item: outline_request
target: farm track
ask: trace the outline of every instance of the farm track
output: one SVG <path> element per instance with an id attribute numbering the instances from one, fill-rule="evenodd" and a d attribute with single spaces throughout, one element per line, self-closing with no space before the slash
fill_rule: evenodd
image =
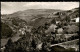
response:
<path id="1" fill-rule="evenodd" d="M 79 41 L 79 39 L 77 39 L 69 41 L 56 44 L 51 45 L 51 48 L 53 46 L 65 44 L 73 42 Z"/>

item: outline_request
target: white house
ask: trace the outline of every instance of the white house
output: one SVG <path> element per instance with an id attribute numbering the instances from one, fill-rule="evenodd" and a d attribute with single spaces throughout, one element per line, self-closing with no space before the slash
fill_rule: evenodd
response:
<path id="1" fill-rule="evenodd" d="M 79 22 L 79 17 L 77 17 L 76 20 L 76 22 Z"/>
<path id="2" fill-rule="evenodd" d="M 25 34 L 25 28 L 21 28 L 20 30 L 19 28 L 19 32 L 23 35 Z"/>
<path id="3" fill-rule="evenodd" d="M 79 17 L 76 18 L 72 19 L 71 18 L 71 22 L 79 22 Z"/>

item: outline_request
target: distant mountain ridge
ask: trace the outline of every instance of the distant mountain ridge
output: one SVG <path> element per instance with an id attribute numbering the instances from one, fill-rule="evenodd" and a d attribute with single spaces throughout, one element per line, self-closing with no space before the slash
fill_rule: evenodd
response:
<path id="1" fill-rule="evenodd" d="M 41 15 L 46 15 L 57 11 L 61 11 L 60 10 L 48 9 L 30 9 L 28 10 L 20 11 L 4 16 L 7 17 L 18 17 L 26 21 L 30 21 L 33 17 L 34 19 L 34 16 Z"/>
<path id="2" fill-rule="evenodd" d="M 47 21 L 49 21 L 53 18 L 49 19 L 48 19 L 50 14 L 51 15 L 52 15 L 54 19 L 55 16 L 54 17 L 55 14 L 53 13 L 61 12 L 62 13 L 66 13 L 66 14 L 70 13 L 69 17 L 70 16 L 72 18 L 75 16 L 79 15 L 79 11 L 78 13 L 79 9 L 80 8 L 73 8 L 75 9 L 64 11 L 64 10 L 50 9 L 30 9 L 22 11 L 20 11 L 7 15 L 1 15 L 2 19 L 3 18 L 1 21 L 5 20 L 4 21 L 9 18 L 14 19 L 14 18 L 18 21 L 17 17 L 18 18 L 21 19 L 21 20 L 26 22 L 30 25 L 35 26 L 36 25 L 40 25 L 42 22 L 43 24 Z M 60 15 L 55 15 L 57 16 L 58 16 Z M 9 21 L 8 19 L 7 21 Z M 63 16 L 64 16 L 64 15 L 63 14 Z M 41 19 L 40 20 L 40 18 L 41 18 Z"/>

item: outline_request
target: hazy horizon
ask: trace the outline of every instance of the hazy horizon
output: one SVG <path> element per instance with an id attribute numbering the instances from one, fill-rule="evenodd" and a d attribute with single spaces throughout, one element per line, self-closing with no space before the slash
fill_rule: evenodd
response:
<path id="1" fill-rule="evenodd" d="M 56 9 L 65 10 L 69 10 L 79 7 L 79 2 L 1 2 L 1 14 L 10 14 L 18 11 L 22 11 L 30 9 Z"/>

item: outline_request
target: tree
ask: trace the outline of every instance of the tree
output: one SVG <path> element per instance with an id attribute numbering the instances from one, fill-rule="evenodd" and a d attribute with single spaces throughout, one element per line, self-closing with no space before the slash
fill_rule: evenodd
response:
<path id="1" fill-rule="evenodd" d="M 50 25 L 50 23 L 46 22 L 44 25 L 44 29 L 48 29 L 48 28 Z"/>
<path id="2" fill-rule="evenodd" d="M 11 38 L 10 38 L 7 43 L 8 46 L 12 45 L 13 43 Z"/>
<path id="3" fill-rule="evenodd" d="M 47 51 L 46 48 L 47 43 L 45 42 L 43 42 L 42 47 L 42 52 L 46 52 Z"/>
<path id="4" fill-rule="evenodd" d="M 68 16 L 65 17 L 66 22 L 70 22 L 70 17 Z"/>
<path id="5" fill-rule="evenodd" d="M 1 23 L 1 38 L 5 38 L 12 37 L 12 33 L 13 33 L 12 29 L 6 24 L 5 23 Z"/>
<path id="6" fill-rule="evenodd" d="M 52 24 L 56 24 L 56 19 L 54 18 L 51 22 Z"/>
<path id="7" fill-rule="evenodd" d="M 14 25 L 18 26 L 19 24 L 17 20 L 15 19 L 12 20 L 13 25 Z"/>
<path id="8" fill-rule="evenodd" d="M 61 22 L 57 24 L 58 27 L 56 28 L 61 28 L 62 26 Z"/>
<path id="9" fill-rule="evenodd" d="M 36 44 L 34 38 L 31 43 L 32 46 L 30 47 L 33 47 L 35 49 L 36 48 Z"/>
<path id="10" fill-rule="evenodd" d="M 10 38 L 5 46 L 7 48 L 3 51 L 8 52 L 12 52 L 12 49 L 14 49 L 12 39 Z"/>

